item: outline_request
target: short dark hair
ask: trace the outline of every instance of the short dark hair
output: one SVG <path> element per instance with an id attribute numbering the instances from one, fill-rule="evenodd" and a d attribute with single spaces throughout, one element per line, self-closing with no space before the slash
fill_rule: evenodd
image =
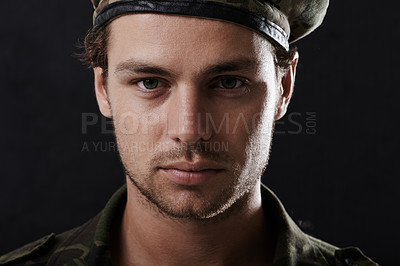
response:
<path id="1" fill-rule="evenodd" d="M 80 60 L 85 63 L 90 67 L 99 67 L 103 69 L 103 77 L 105 81 L 108 75 L 108 58 L 107 51 L 108 43 L 110 35 L 110 23 L 108 23 L 100 27 L 95 30 L 90 30 L 85 37 L 82 47 L 84 51 L 79 55 Z M 277 67 L 284 73 L 292 65 L 294 56 L 297 52 L 297 47 L 292 47 L 287 51 L 278 45 L 273 44 L 275 56 L 275 62 Z"/>
<path id="2" fill-rule="evenodd" d="M 108 23 L 103 26 L 95 30 L 91 29 L 86 35 L 82 44 L 78 46 L 84 51 L 78 55 L 80 61 L 86 64 L 90 67 L 99 67 L 103 69 L 103 78 L 106 79 L 108 75 L 108 55 L 107 51 L 110 34 L 110 23 Z"/>

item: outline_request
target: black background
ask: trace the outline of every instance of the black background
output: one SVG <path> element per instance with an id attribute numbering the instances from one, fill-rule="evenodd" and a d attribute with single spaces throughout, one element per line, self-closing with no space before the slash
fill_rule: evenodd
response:
<path id="1" fill-rule="evenodd" d="M 358 1 L 332 1 L 324 24 L 312 34 L 296 44 L 300 53 L 295 93 L 286 117 L 277 125 L 270 162 L 263 180 L 279 196 L 294 219 L 304 227 L 306 232 L 338 246 L 357 246 L 382 265 L 398 265 L 399 171 L 400 160 L 398 135 L 399 59 L 398 52 L 399 18 L 394 5 L 390 6 L 387 1 Z M 106 150 L 105 144 L 113 141 L 112 134 L 101 134 L 103 122 L 89 127 L 85 134 L 82 130 L 82 113 L 90 113 L 100 117 L 94 95 L 92 73 L 72 56 L 78 50 L 74 47 L 91 26 L 92 7 L 90 1 L 47 1 L 3 1 L 1 6 L 0 29 L 1 172 L 0 187 L 0 255 L 51 232 L 59 233 L 81 224 L 100 211 L 111 195 L 125 181 L 117 154 Z M 102 144 L 103 150 L 94 150 L 93 142 Z M 89 151 L 82 149 L 85 142 L 89 147 Z"/>

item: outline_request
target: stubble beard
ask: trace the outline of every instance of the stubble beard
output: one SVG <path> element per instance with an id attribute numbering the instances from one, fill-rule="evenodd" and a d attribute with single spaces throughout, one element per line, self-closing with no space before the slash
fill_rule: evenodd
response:
<path id="1" fill-rule="evenodd" d="M 250 141 L 246 151 L 247 159 L 243 166 L 236 162 L 232 164 L 233 160 L 228 153 L 221 152 L 207 151 L 202 143 L 198 143 L 194 146 L 185 146 L 176 148 L 167 152 L 163 151 L 158 152 L 151 160 L 145 170 L 136 162 L 138 154 L 130 153 L 120 149 L 125 144 L 115 129 L 115 135 L 119 153 L 120 159 L 127 177 L 131 183 L 141 195 L 144 200 L 142 204 L 156 211 L 165 217 L 187 221 L 215 222 L 226 218 L 246 204 L 246 200 L 251 192 L 259 181 L 266 167 L 268 162 L 270 146 L 272 141 L 272 129 L 264 138 L 257 134 Z M 214 197 L 209 197 L 195 187 L 191 186 L 184 186 L 175 184 L 177 189 L 186 190 L 190 195 L 202 200 L 200 206 L 191 203 L 190 199 L 182 204 L 178 204 L 173 198 L 169 198 L 163 190 L 163 184 L 155 184 L 151 182 L 158 171 L 150 167 L 160 165 L 161 162 L 169 162 L 178 160 L 183 158 L 189 159 L 195 156 L 220 162 L 227 162 L 232 165 L 232 169 L 226 169 L 226 174 L 229 178 L 229 184 L 220 188 L 217 192 L 213 193 Z"/>

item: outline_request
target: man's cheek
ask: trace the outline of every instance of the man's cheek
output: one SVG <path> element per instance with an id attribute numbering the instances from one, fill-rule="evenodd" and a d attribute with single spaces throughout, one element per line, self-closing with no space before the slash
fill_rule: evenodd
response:
<path id="1" fill-rule="evenodd" d="M 157 128 L 161 126 L 161 121 L 162 119 L 160 115 L 156 113 L 149 113 L 151 114 L 142 115 L 140 118 L 141 130 L 141 134 L 147 136 L 153 133 L 157 130 Z"/>
<path id="2" fill-rule="evenodd" d="M 115 119 L 115 128 L 118 132 L 120 134 L 123 136 L 127 136 L 131 135 L 136 134 L 138 133 L 141 126 L 140 123 L 140 118 L 138 114 L 132 112 L 126 111 L 128 112 L 124 112 L 117 117 Z"/>

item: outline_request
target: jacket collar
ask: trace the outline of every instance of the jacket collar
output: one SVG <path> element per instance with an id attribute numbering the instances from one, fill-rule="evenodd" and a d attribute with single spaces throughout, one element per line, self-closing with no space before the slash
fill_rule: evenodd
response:
<path id="1" fill-rule="evenodd" d="M 115 192 L 102 211 L 99 217 L 92 243 L 91 248 L 86 259 L 87 265 L 106 266 L 111 266 L 111 253 L 110 249 L 111 239 L 111 234 L 113 223 L 114 221 L 118 221 L 122 215 L 125 208 L 127 196 L 127 189 L 125 184 L 119 189 Z"/>
<path id="2" fill-rule="evenodd" d="M 277 196 L 268 188 L 263 183 L 261 186 L 262 200 L 262 204 L 264 211 L 268 217 L 276 237 L 276 245 L 273 264 L 274 266 L 283 265 L 329 265 L 323 255 L 313 241 L 311 237 L 304 233 L 295 223 L 288 214 Z"/>
<path id="3" fill-rule="evenodd" d="M 281 202 L 273 192 L 261 183 L 262 203 L 264 211 L 268 217 L 276 239 L 276 245 L 273 264 L 274 266 L 287 265 L 329 265 L 319 249 L 312 240 L 313 238 L 305 234 L 294 222 L 287 213 Z M 109 246 L 111 242 L 111 232 L 112 224 L 117 218 L 121 217 L 126 204 L 127 190 L 125 184 L 113 195 L 101 213 L 95 232 L 91 249 L 87 257 L 87 261 L 89 265 L 111 265 L 110 260 L 111 256 Z"/>

